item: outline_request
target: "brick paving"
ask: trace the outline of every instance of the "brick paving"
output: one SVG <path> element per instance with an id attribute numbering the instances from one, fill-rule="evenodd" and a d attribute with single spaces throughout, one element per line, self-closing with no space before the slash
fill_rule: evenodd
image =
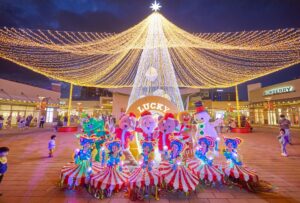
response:
<path id="1" fill-rule="evenodd" d="M 44 203 L 49 202 L 58 203 L 62 202 L 75 203 L 87 202 L 91 203 L 96 202 L 111 203 L 115 202 L 120 203 L 129 203 L 130 201 L 124 197 L 123 193 L 115 194 L 111 199 L 99 200 L 95 199 L 83 189 L 79 191 L 72 191 L 60 189 L 57 185 L 59 178 L 59 173 L 62 166 L 72 159 L 72 154 L 77 145 L 75 135 L 70 133 L 66 134 L 57 133 L 57 148 L 54 158 L 47 158 L 47 146 L 48 140 L 52 132 L 46 131 L 33 131 L 29 133 L 16 133 L 8 135 L 3 135 L 0 131 L 0 146 L 8 146 L 11 150 L 9 157 L 9 168 L 0 187 L 0 191 L 4 194 L 0 199 L 0 203 L 16 203 L 20 202 L 33 203 Z M 277 129 L 271 128 L 256 128 L 254 133 L 250 134 L 239 135 L 244 141 L 240 148 L 240 154 L 242 154 L 244 163 L 251 168 L 256 170 L 260 178 L 269 182 L 274 186 L 274 192 L 270 193 L 255 194 L 236 188 L 227 188 L 226 186 L 215 188 L 203 188 L 198 193 L 194 193 L 187 197 L 185 195 L 178 193 L 167 194 L 163 193 L 159 201 L 153 199 L 143 201 L 148 203 L 152 202 L 161 203 L 215 203 L 219 202 L 232 203 L 255 203 L 272 202 L 276 203 L 295 202 L 300 202 L 300 130 L 292 130 L 294 146 L 288 146 L 289 157 L 281 157 L 278 140 L 276 139 Z M 238 136 L 235 134 L 225 135 L 228 136 Z M 223 160 L 217 160 L 218 163 Z"/>

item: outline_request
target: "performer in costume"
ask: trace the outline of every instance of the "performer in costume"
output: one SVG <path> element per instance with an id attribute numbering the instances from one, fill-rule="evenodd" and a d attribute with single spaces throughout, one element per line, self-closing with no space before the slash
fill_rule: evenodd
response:
<path id="1" fill-rule="evenodd" d="M 82 186 L 88 184 L 90 177 L 91 174 L 94 174 L 99 172 L 102 168 L 100 164 L 98 163 L 92 163 L 91 156 L 91 146 L 94 142 L 95 140 L 94 136 L 93 138 L 83 135 L 80 138 L 80 143 L 83 149 L 79 149 L 75 151 L 74 160 L 74 162 L 72 162 L 63 167 L 61 171 L 61 180 L 60 182 L 61 186 L 67 186 L 71 189 L 74 189 L 75 187 Z"/>
<path id="2" fill-rule="evenodd" d="M 214 148 L 214 140 L 210 137 L 207 136 L 199 138 L 198 142 L 198 146 L 196 147 L 195 158 L 187 161 L 188 168 L 192 170 L 197 175 L 200 180 L 201 181 L 205 183 L 210 183 L 223 182 L 223 178 L 224 176 L 222 170 L 218 169 L 217 167 L 213 165 L 213 158 L 211 157 L 207 157 L 207 152 L 208 154 L 209 148 Z"/>
<path id="3" fill-rule="evenodd" d="M 154 132 L 156 127 L 156 123 L 150 111 L 145 111 L 141 113 L 141 116 L 139 120 L 139 126 L 141 127 L 138 127 L 134 130 L 138 133 L 141 133 L 143 138 L 143 140 L 148 141 L 154 141 Z"/>
<path id="4" fill-rule="evenodd" d="M 136 166 L 137 164 L 137 163 L 131 152 L 129 148 L 129 141 L 131 141 L 134 139 L 134 135 L 132 134 L 131 130 L 133 130 L 135 126 L 131 126 L 133 125 L 132 117 L 128 115 L 124 114 L 125 115 L 122 115 L 119 121 L 119 127 L 115 129 L 115 138 L 116 140 L 120 140 L 121 149 L 123 154 L 124 154 L 125 158 L 128 163 L 128 164 Z"/>
<path id="5" fill-rule="evenodd" d="M 170 144 L 171 148 L 168 161 L 162 161 L 160 164 L 159 169 L 162 175 L 164 181 L 166 185 L 169 189 L 183 191 L 187 193 L 191 191 L 194 191 L 196 187 L 199 183 L 199 179 L 198 178 L 192 171 L 185 167 L 184 163 L 183 163 L 181 155 L 180 155 L 183 150 L 184 145 L 178 140 L 174 139 L 175 140 L 172 140 Z"/>
<path id="6" fill-rule="evenodd" d="M 165 156 L 168 150 L 170 150 L 170 141 L 174 136 L 175 129 L 178 124 L 178 121 L 175 119 L 173 114 L 171 113 L 166 113 L 164 117 L 160 119 L 158 125 L 158 130 L 154 133 L 156 133 L 155 138 L 157 138 L 158 142 L 158 148 L 161 155 L 162 160 L 163 160 L 167 157 Z"/>
<path id="7" fill-rule="evenodd" d="M 194 118 L 197 123 L 197 125 L 196 138 L 199 139 L 199 138 L 204 136 L 208 136 L 215 140 L 215 150 L 218 151 L 218 144 L 220 140 L 219 136 L 218 138 L 218 134 L 215 129 L 215 128 L 218 123 L 211 123 L 210 120 L 211 118 L 207 111 L 206 111 L 204 106 L 203 106 L 201 101 L 197 101 L 196 103 L 195 101 L 196 113 L 194 114 Z"/>
<path id="8" fill-rule="evenodd" d="M 105 197 L 110 197 L 113 191 L 118 191 L 126 185 L 128 180 L 129 175 L 129 171 L 127 167 L 122 163 L 121 158 L 122 154 L 121 141 L 119 140 L 113 140 L 105 144 L 107 149 L 105 168 L 97 173 L 92 175 L 90 183 L 90 189 L 96 198 L 102 199 Z"/>
<path id="9" fill-rule="evenodd" d="M 183 143 L 185 144 L 184 157 L 187 158 L 193 158 L 194 156 L 194 150 L 193 152 L 194 144 L 194 138 L 195 128 L 191 123 L 191 115 L 186 111 L 182 111 L 184 112 L 179 112 L 178 117 L 179 123 L 180 121 L 179 128 L 177 129 L 179 136 L 180 134 L 183 138 Z"/>
<path id="10" fill-rule="evenodd" d="M 154 167 L 154 147 L 155 143 L 151 141 L 143 141 L 142 139 L 141 143 L 142 149 L 143 151 L 140 156 L 139 165 L 131 174 L 129 178 L 129 180 L 130 196 L 131 200 L 137 200 L 135 199 L 143 200 L 145 196 L 150 196 L 153 192 L 155 199 L 159 200 L 158 199 L 158 185 L 162 184 L 161 183 L 161 179 L 159 170 L 155 168 Z"/>
<path id="11" fill-rule="evenodd" d="M 227 165 L 223 169 L 224 174 L 228 177 L 228 181 L 233 184 L 237 185 L 246 189 L 253 192 L 264 191 L 268 191 L 272 188 L 270 184 L 264 181 L 259 181 L 258 175 L 252 170 L 246 167 L 244 167 L 242 162 L 237 151 L 238 146 L 242 143 L 241 139 L 237 138 L 224 138 L 226 148 L 222 151 L 227 161 Z"/>

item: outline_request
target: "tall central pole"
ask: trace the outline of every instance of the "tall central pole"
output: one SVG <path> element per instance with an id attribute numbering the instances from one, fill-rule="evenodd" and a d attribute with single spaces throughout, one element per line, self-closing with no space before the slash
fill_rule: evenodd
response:
<path id="1" fill-rule="evenodd" d="M 241 127 L 240 111 L 239 97 L 238 88 L 238 87 L 236 84 L 235 88 L 236 96 L 236 105 L 237 115 L 238 127 Z"/>
<path id="2" fill-rule="evenodd" d="M 68 113 L 67 118 L 68 116 L 67 125 L 68 126 L 70 126 L 70 120 L 71 114 L 72 102 L 73 88 L 73 84 L 70 84 L 69 100 L 68 107 Z"/>

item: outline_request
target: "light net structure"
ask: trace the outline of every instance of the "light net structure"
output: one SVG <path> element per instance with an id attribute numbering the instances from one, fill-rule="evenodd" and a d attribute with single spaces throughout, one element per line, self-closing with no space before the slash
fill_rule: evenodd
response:
<path id="1" fill-rule="evenodd" d="M 300 29 L 287 29 L 218 33 L 190 33 L 180 28 L 168 20 L 158 12 L 153 12 L 150 16 L 122 33 L 105 33 L 73 32 L 46 30 L 37 30 L 10 28 L 0 29 L 0 57 L 9 60 L 22 66 L 49 77 L 76 85 L 106 88 L 134 87 L 133 98 L 144 96 L 150 93 L 165 96 L 173 101 L 177 99 L 179 93 L 177 87 L 204 88 L 229 87 L 263 76 L 299 63 L 300 59 Z M 180 109 L 182 104 L 177 104 Z"/>
<path id="2" fill-rule="evenodd" d="M 161 96 L 166 98 L 170 100 L 175 104 L 179 110 L 183 110 L 183 105 L 175 74 L 174 68 L 172 64 L 171 58 L 168 49 L 167 44 L 167 40 L 164 34 L 161 18 L 160 19 L 159 15 L 154 15 L 148 27 L 147 35 L 144 47 L 139 62 L 136 76 L 134 82 L 132 91 L 128 103 L 128 107 L 134 102 L 140 98 L 148 95 Z"/>

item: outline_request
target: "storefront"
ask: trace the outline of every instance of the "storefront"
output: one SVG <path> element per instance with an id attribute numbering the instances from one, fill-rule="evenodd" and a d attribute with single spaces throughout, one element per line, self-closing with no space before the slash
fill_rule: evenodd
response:
<path id="1" fill-rule="evenodd" d="M 234 118 L 237 116 L 236 103 L 233 101 L 218 101 L 206 100 L 202 100 L 202 102 L 206 109 L 210 114 L 212 118 L 213 119 L 220 118 L 224 118 L 229 117 Z M 240 101 L 240 115 L 247 117 L 249 116 L 248 101 Z M 191 98 L 189 105 L 189 110 L 193 113 L 195 108 L 193 103 L 201 99 L 200 98 L 194 97 L 195 98 Z"/>
<path id="2" fill-rule="evenodd" d="M 72 101 L 71 116 L 71 120 L 72 118 L 73 117 L 80 117 L 81 113 L 83 113 L 87 114 L 91 116 L 97 117 L 101 115 L 111 115 L 112 113 L 112 97 L 100 97 L 99 100 L 94 100 L 90 101 L 84 100 L 74 100 Z M 60 102 L 60 107 L 58 110 L 59 116 L 63 116 L 67 115 L 68 107 L 68 99 L 61 99 Z"/>
<path id="3" fill-rule="evenodd" d="M 57 114 L 57 110 L 59 106 L 60 92 L 57 92 L 40 88 L 34 87 L 29 85 L 6 80 L 0 79 L 0 115 L 3 115 L 5 124 L 7 123 L 7 119 L 10 117 L 12 126 L 17 125 L 17 118 L 31 116 L 33 117 L 31 125 L 36 125 L 37 121 L 38 122 L 40 115 L 45 115 L 46 119 L 46 122 L 50 123 L 53 122 Z"/>
<path id="4" fill-rule="evenodd" d="M 256 124 L 269 125 L 278 125 L 280 115 L 285 115 L 287 119 L 291 120 L 291 125 L 295 127 L 300 127 L 299 121 L 300 115 L 300 79 L 296 79 L 298 80 L 294 80 L 278 84 L 272 86 L 264 87 L 263 88 L 259 87 L 248 92 L 249 98 L 250 119 L 252 123 Z"/>

